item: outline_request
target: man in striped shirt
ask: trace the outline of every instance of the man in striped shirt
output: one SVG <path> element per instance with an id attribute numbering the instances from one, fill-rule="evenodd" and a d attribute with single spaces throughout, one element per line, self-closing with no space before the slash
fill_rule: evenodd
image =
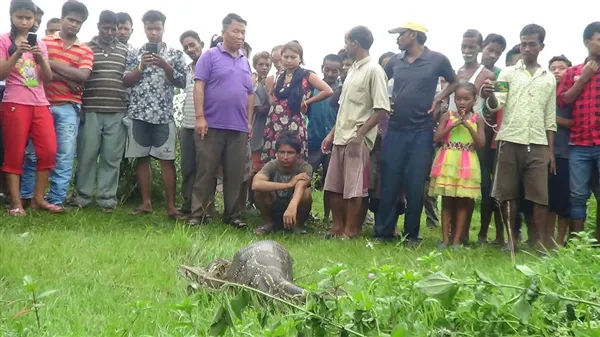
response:
<path id="1" fill-rule="evenodd" d="M 98 26 L 98 34 L 87 44 L 94 53 L 93 73 L 85 83 L 85 89 L 83 93 L 83 102 L 84 122 L 80 127 L 77 143 L 77 170 L 75 186 L 75 194 L 71 204 L 77 207 L 84 207 L 91 204 L 97 177 L 96 202 L 104 212 L 112 212 L 117 206 L 117 191 L 120 165 L 123 155 L 126 139 L 126 131 L 123 123 L 123 119 L 127 111 L 125 87 L 122 80 L 128 53 L 127 46 L 116 40 L 118 19 L 117 14 L 111 11 L 105 10 L 100 15 Z"/>
<path id="2" fill-rule="evenodd" d="M 187 84 L 185 90 L 186 96 L 183 108 L 183 120 L 179 134 L 181 158 L 181 164 L 182 184 L 181 188 L 184 200 L 180 211 L 187 216 L 191 213 L 191 203 L 193 187 L 196 174 L 196 149 L 194 137 L 195 133 L 195 124 L 196 120 L 193 97 L 194 85 L 194 71 L 197 60 L 201 57 L 204 44 L 197 33 L 193 31 L 186 31 L 181 35 L 180 39 L 184 52 L 192 59 L 192 63 L 188 64 L 186 79 Z"/>
<path id="3" fill-rule="evenodd" d="M 53 81 L 45 87 L 46 94 L 54 120 L 58 148 L 55 168 L 51 176 L 50 189 L 45 199 L 51 204 L 62 206 L 66 198 L 68 189 L 71 179 L 77 134 L 80 122 L 80 113 L 83 84 L 91 75 L 94 56 L 93 51 L 79 40 L 77 36 L 82 25 L 87 20 L 88 11 L 85 5 L 79 1 L 69 0 L 62 6 L 61 30 L 54 35 L 42 38 L 48 49 L 49 62 L 53 72 Z M 21 194 L 23 199 L 30 199 L 33 193 L 35 166 L 35 154 L 29 153 L 26 159 L 21 184 Z"/>

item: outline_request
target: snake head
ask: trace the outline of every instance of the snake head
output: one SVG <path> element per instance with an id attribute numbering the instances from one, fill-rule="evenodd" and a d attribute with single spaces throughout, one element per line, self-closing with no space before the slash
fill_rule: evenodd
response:
<path id="1" fill-rule="evenodd" d="M 186 266 L 187 265 L 180 265 L 177 270 L 179 274 L 190 282 L 187 293 L 196 291 L 202 286 L 210 288 L 219 288 L 222 284 L 231 262 L 224 259 L 216 259 L 209 264 L 206 268 Z"/>

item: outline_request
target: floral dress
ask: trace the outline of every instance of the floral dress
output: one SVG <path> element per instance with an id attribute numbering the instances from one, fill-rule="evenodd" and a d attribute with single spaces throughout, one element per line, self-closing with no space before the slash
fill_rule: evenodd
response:
<path id="1" fill-rule="evenodd" d="M 287 103 L 287 99 L 280 100 L 272 93 L 273 106 L 272 104 L 266 123 L 264 134 L 264 143 L 261 155 L 261 161 L 265 164 L 276 158 L 276 153 L 275 146 L 281 132 L 288 131 L 297 132 L 300 138 L 302 145 L 301 155 L 303 160 L 308 160 L 307 139 L 307 129 L 305 121 L 305 113 L 295 113 L 290 110 Z M 311 72 L 307 71 L 302 81 L 302 89 L 304 100 L 310 98 L 313 89 L 308 80 Z M 288 82 L 283 86 L 289 86 Z"/>

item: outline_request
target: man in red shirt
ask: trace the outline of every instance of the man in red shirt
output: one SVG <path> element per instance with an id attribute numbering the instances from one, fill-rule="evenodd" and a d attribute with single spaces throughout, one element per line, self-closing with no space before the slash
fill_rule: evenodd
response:
<path id="1" fill-rule="evenodd" d="M 586 27 L 583 34 L 584 43 L 588 50 L 588 56 L 584 63 L 576 66 L 570 67 L 562 78 L 558 90 L 558 104 L 562 107 L 570 107 L 572 111 L 569 143 L 571 147 L 569 164 L 571 197 L 571 216 L 573 223 L 573 232 L 583 231 L 586 216 L 587 204 L 590 194 L 590 182 L 593 176 L 592 171 L 595 162 L 600 167 L 600 74 L 599 70 L 600 58 L 600 22 L 593 22 Z M 600 240 L 600 230 L 595 234 Z"/>

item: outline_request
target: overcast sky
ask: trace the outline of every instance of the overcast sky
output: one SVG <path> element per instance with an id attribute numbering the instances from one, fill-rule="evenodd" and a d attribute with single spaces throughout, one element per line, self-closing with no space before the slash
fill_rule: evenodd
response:
<path id="1" fill-rule="evenodd" d="M 221 19 L 230 12 L 235 12 L 248 21 L 246 41 L 252 46 L 254 52 L 270 50 L 272 46 L 296 39 L 303 45 L 307 68 L 318 71 L 324 56 L 329 53 L 337 53 L 343 46 L 345 32 L 356 25 L 365 25 L 371 29 L 376 39 L 370 53 L 376 58 L 386 51 L 397 52 L 396 36 L 387 33 L 388 29 L 398 26 L 405 20 L 421 21 L 429 29 L 427 46 L 448 56 L 456 70 L 462 63 L 460 48 L 461 37 L 464 31 L 471 28 L 479 30 L 484 36 L 490 33 L 498 33 L 504 35 L 510 47 L 519 42 L 519 32 L 524 25 L 534 23 L 542 25 L 547 31 L 546 46 L 539 59 L 544 67 L 552 56 L 564 54 L 575 64 L 582 63 L 587 54 L 582 41 L 583 30 L 588 23 L 599 19 L 596 11 L 591 8 L 589 1 L 573 0 L 554 6 L 542 1 L 522 1 L 510 0 L 489 2 L 477 0 L 434 1 L 430 0 L 410 1 L 369 0 L 362 2 L 323 0 L 284 1 L 265 0 L 259 1 L 237 0 L 206 2 L 190 0 L 84 0 L 91 14 L 80 33 L 80 37 L 87 41 L 97 33 L 96 24 L 100 12 L 105 9 L 128 12 L 134 20 L 134 34 L 130 42 L 137 46 L 146 42 L 141 19 L 144 12 L 151 9 L 162 11 L 167 16 L 164 41 L 180 49 L 178 38 L 183 31 L 190 29 L 197 31 L 208 47 L 210 36 L 220 32 Z M 38 0 L 38 4 L 45 12 L 41 32 L 50 18 L 59 17 L 64 0 Z M 5 15 L 0 16 L 0 31 L 5 32 L 9 30 L 8 1 L 1 1 Z M 498 65 L 504 67 L 504 57 Z"/>

